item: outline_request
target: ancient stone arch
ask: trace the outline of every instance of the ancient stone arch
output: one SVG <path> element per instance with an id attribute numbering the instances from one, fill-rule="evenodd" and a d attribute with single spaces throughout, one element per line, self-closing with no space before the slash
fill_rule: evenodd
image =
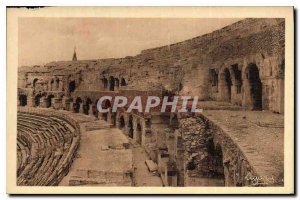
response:
<path id="1" fill-rule="evenodd" d="M 253 63 L 249 63 L 251 64 L 248 64 L 244 72 L 245 73 L 244 76 L 246 79 L 247 87 L 246 85 L 245 92 L 245 99 L 248 99 L 248 103 L 247 103 L 250 107 L 251 109 L 256 110 L 262 110 L 262 95 L 263 97 L 262 90 L 262 84 L 260 76 L 260 71 L 257 65 Z"/>
<path id="2" fill-rule="evenodd" d="M 26 106 L 27 104 L 27 95 L 23 94 L 19 95 L 19 105 L 22 106 Z"/>
<path id="3" fill-rule="evenodd" d="M 74 111 L 77 113 L 81 112 L 80 111 L 80 107 L 83 102 L 82 98 L 81 97 L 77 97 L 75 100 L 74 107 Z"/>
<path id="4" fill-rule="evenodd" d="M 37 87 L 36 86 L 37 81 L 38 83 L 38 78 L 34 78 L 32 84 L 33 88 Z"/>
<path id="5" fill-rule="evenodd" d="M 118 78 L 115 78 L 115 86 L 118 87 L 120 86 L 120 82 Z"/>
<path id="6" fill-rule="evenodd" d="M 104 77 L 102 80 L 104 90 L 105 89 L 109 88 L 108 87 L 108 82 L 107 78 Z"/>
<path id="7" fill-rule="evenodd" d="M 109 89 L 110 91 L 114 91 L 115 87 L 115 78 L 112 76 L 110 76 L 109 81 Z"/>
<path id="8" fill-rule="evenodd" d="M 135 140 L 138 144 L 142 144 L 142 133 L 143 131 L 142 124 L 140 119 L 138 119 L 136 123 L 135 139 Z"/>
<path id="9" fill-rule="evenodd" d="M 37 94 L 36 94 L 34 98 L 35 106 L 40 106 L 40 100 L 42 96 L 42 95 L 43 94 L 39 93 Z"/>
<path id="10" fill-rule="evenodd" d="M 47 103 L 46 107 L 52 107 L 53 100 L 54 96 L 53 94 L 49 94 L 49 96 L 48 94 L 46 99 Z"/>
<path id="11" fill-rule="evenodd" d="M 76 84 L 75 80 L 71 80 L 68 85 L 68 90 L 71 94 L 72 93 L 74 92 L 76 88 Z"/>
<path id="12" fill-rule="evenodd" d="M 54 89 L 54 81 L 53 77 L 50 81 L 50 91 L 53 91 Z"/>
<path id="13" fill-rule="evenodd" d="M 125 119 L 123 114 L 120 114 L 119 121 L 119 127 L 117 128 L 123 129 L 125 126 Z"/>
<path id="14" fill-rule="evenodd" d="M 91 99 L 92 98 L 86 97 L 85 96 L 83 104 L 83 108 L 84 114 L 88 114 L 87 115 L 89 114 L 90 107 L 94 106 L 92 105 L 93 103 Z"/>
<path id="15" fill-rule="evenodd" d="M 126 86 L 127 84 L 124 78 L 121 78 L 121 84 L 119 85 L 123 86 Z"/>
<path id="16" fill-rule="evenodd" d="M 56 81 L 55 79 L 56 84 L 55 82 L 56 88 L 54 89 L 59 90 L 60 86 L 61 82 L 60 84 L 60 79 L 56 77 Z"/>
<path id="17" fill-rule="evenodd" d="M 231 88 L 232 84 L 232 77 L 230 71 L 227 67 L 226 67 L 222 69 L 220 75 L 220 87 L 219 91 L 221 91 L 220 94 L 221 95 L 220 97 L 222 101 L 226 101 L 231 102 L 231 96 L 232 92 Z"/>
<path id="18" fill-rule="evenodd" d="M 128 118 L 128 123 L 127 128 L 128 126 L 128 136 L 131 138 L 133 138 L 134 129 L 133 122 L 133 116 L 130 114 Z"/>

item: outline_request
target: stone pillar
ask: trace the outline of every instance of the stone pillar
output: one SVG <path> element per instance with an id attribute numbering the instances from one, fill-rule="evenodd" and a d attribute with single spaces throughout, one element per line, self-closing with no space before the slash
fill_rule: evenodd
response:
<path id="1" fill-rule="evenodd" d="M 79 113 L 83 113 L 82 114 L 84 113 L 83 104 L 84 103 L 79 103 L 80 107 L 79 109 Z"/>
<path id="2" fill-rule="evenodd" d="M 47 108 L 47 103 L 48 103 L 46 98 L 44 96 L 40 98 L 40 107 L 45 108 Z"/>
<path id="3" fill-rule="evenodd" d="M 93 111 L 93 107 L 95 106 L 91 105 L 90 104 L 88 112 L 90 116 L 94 116 Z"/>
<path id="4" fill-rule="evenodd" d="M 111 111 L 109 109 L 109 112 L 107 112 L 107 122 L 111 124 L 112 123 L 111 119 L 112 115 Z"/>
<path id="5" fill-rule="evenodd" d="M 27 103 L 28 107 L 34 107 L 35 105 L 35 98 L 33 97 L 28 97 Z"/>
<path id="6" fill-rule="evenodd" d="M 65 110 L 70 110 L 70 103 L 71 99 L 67 97 L 64 96 L 62 100 L 62 108 Z"/>
<path id="7" fill-rule="evenodd" d="M 97 113 L 98 117 L 99 120 L 103 120 L 102 115 L 102 114 L 103 113 L 99 112 Z"/>
<path id="8" fill-rule="evenodd" d="M 69 111 L 73 112 L 74 113 L 75 112 L 74 108 L 74 104 L 75 103 L 71 102 L 69 104 Z"/>

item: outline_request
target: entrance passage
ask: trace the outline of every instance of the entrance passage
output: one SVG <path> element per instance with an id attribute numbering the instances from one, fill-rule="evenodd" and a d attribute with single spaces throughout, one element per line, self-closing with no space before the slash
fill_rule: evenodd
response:
<path id="1" fill-rule="evenodd" d="M 136 139 L 139 144 L 142 144 L 142 128 L 139 122 L 137 125 L 137 130 L 136 131 L 137 135 L 137 139 Z"/>
<path id="2" fill-rule="evenodd" d="M 128 130 L 129 132 L 128 133 L 130 138 L 133 138 L 133 130 L 134 132 L 133 125 L 133 119 L 132 115 L 130 115 L 128 123 Z"/>
<path id="3" fill-rule="evenodd" d="M 231 88 L 232 84 L 231 77 L 229 70 L 226 68 L 224 72 L 225 80 L 226 92 L 227 98 L 230 103 L 231 100 Z"/>
<path id="4" fill-rule="evenodd" d="M 120 130 L 121 129 L 124 128 L 125 124 L 125 121 L 123 116 L 120 116 L 119 125 Z"/>
<path id="5" fill-rule="evenodd" d="M 248 75 L 250 91 L 251 98 L 252 100 L 253 110 L 262 110 L 262 86 L 261 79 L 260 79 L 258 67 L 254 64 L 251 64 L 249 67 Z"/>

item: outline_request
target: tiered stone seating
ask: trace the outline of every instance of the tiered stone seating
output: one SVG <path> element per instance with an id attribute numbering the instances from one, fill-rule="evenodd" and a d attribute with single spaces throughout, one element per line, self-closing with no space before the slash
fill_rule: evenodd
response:
<path id="1" fill-rule="evenodd" d="M 80 137 L 79 132 L 79 127 L 75 120 L 63 114 L 50 110 L 45 111 L 38 109 L 21 107 L 23 108 L 18 108 L 17 129 L 17 160 L 18 158 L 17 167 L 17 185 L 21 185 L 32 186 L 30 185 L 40 186 L 57 185 L 67 173 L 74 158 L 79 145 L 79 141 Z"/>

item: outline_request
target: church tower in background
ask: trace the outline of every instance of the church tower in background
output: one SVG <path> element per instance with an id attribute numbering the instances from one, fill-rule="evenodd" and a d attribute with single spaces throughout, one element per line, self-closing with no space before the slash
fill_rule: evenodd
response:
<path id="1" fill-rule="evenodd" d="M 74 47 L 74 51 L 72 61 L 77 61 L 76 48 L 77 47 Z"/>

